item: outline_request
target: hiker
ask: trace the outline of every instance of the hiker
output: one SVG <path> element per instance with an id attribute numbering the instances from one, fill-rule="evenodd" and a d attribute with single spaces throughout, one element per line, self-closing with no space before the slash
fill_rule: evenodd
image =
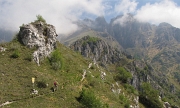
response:
<path id="1" fill-rule="evenodd" d="M 54 81 L 54 91 L 57 91 L 58 87 L 58 85 L 57 81 Z"/>

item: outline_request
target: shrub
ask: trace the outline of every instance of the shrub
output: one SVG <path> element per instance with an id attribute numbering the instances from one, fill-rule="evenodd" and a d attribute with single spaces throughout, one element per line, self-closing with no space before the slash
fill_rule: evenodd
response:
<path id="1" fill-rule="evenodd" d="M 62 68 L 62 64 L 63 64 L 61 55 L 59 51 L 58 50 L 54 50 L 56 51 L 52 52 L 51 57 L 49 59 L 51 65 L 54 70 L 58 70 Z"/>
<path id="2" fill-rule="evenodd" d="M 83 41 L 82 45 L 85 46 L 86 44 L 90 44 L 91 43 L 95 44 L 99 41 L 97 40 L 101 40 L 99 38 L 95 37 L 90 37 L 89 35 L 85 36 L 87 37 L 87 39 Z"/>
<path id="3" fill-rule="evenodd" d="M 31 62 L 32 60 L 33 59 L 31 54 L 30 54 L 26 56 L 25 60 L 27 60 Z"/>
<path id="4" fill-rule="evenodd" d="M 95 69 L 95 66 L 93 65 L 89 68 L 91 69 Z"/>
<path id="5" fill-rule="evenodd" d="M 122 93 L 121 95 L 120 93 L 119 98 L 122 105 L 123 103 L 125 108 L 129 108 L 130 106 L 129 101 Z"/>
<path id="6" fill-rule="evenodd" d="M 97 98 L 96 97 L 94 93 L 95 92 L 91 92 L 93 91 L 83 89 L 80 93 L 79 102 L 88 108 L 107 108 L 108 106 L 106 103 L 105 105 Z"/>
<path id="7" fill-rule="evenodd" d="M 132 93 L 138 95 L 138 91 L 131 85 L 127 84 L 124 84 L 124 87 L 128 93 Z"/>
<path id="8" fill-rule="evenodd" d="M 15 50 L 11 56 L 13 58 L 18 58 L 20 55 L 19 51 L 17 50 Z"/>
<path id="9" fill-rule="evenodd" d="M 60 61 L 58 62 L 53 62 L 52 64 L 52 68 L 55 70 L 57 70 L 61 68 L 61 62 Z"/>
<path id="10" fill-rule="evenodd" d="M 120 80 L 124 83 L 127 83 L 128 79 L 132 78 L 132 76 L 130 72 L 126 71 L 123 67 L 120 67 L 116 70 L 118 70 L 118 75 L 116 76 L 116 80 Z"/>
<path id="11" fill-rule="evenodd" d="M 153 89 L 149 83 L 143 83 L 141 87 L 142 91 L 140 93 L 139 99 L 141 103 L 145 105 L 146 106 L 150 107 L 151 108 L 162 108 L 163 106 L 161 102 L 159 101 L 158 92 L 158 91 Z"/>
<path id="12" fill-rule="evenodd" d="M 37 15 L 36 18 L 38 19 L 34 22 L 40 21 L 46 23 L 46 21 L 41 15 Z"/>
<path id="13" fill-rule="evenodd" d="M 123 106 L 126 108 L 130 108 L 130 103 L 128 102 Z"/>
<path id="14" fill-rule="evenodd" d="M 38 81 L 37 83 L 37 87 L 40 88 L 46 88 L 47 86 L 45 81 Z"/>

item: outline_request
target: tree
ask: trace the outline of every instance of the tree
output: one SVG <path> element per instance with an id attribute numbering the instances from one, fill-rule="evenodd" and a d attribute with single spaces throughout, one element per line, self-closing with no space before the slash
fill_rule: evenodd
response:
<path id="1" fill-rule="evenodd" d="M 36 15 L 37 20 L 34 22 L 40 21 L 46 23 L 46 20 L 40 15 Z"/>

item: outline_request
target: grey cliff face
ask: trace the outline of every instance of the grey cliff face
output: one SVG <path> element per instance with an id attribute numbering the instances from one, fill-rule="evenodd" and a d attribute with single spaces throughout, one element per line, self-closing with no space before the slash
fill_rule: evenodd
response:
<path id="1" fill-rule="evenodd" d="M 104 65 L 109 64 L 115 63 L 119 61 L 120 61 L 121 57 L 120 52 L 114 49 L 110 46 L 104 41 L 98 38 L 87 36 L 83 37 L 83 38 L 78 40 L 71 45 L 70 48 L 81 53 L 84 57 L 87 57 L 97 61 Z"/>
<path id="2" fill-rule="evenodd" d="M 24 25 L 20 27 L 19 36 L 23 44 L 30 48 L 36 47 L 37 49 L 33 54 L 33 60 L 39 65 L 40 62 L 39 61 L 41 58 L 46 57 L 53 51 L 56 45 L 57 37 L 56 31 L 54 26 L 52 25 L 46 24 L 42 22 L 38 21 L 38 22 L 31 23 L 26 25 Z"/>

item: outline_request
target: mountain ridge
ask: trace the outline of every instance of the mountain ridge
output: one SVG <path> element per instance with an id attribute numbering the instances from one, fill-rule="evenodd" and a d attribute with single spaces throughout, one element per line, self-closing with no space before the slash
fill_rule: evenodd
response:
<path id="1" fill-rule="evenodd" d="M 136 60 L 141 60 L 148 64 L 148 65 L 154 70 L 147 74 L 151 75 L 152 81 L 152 82 L 156 80 L 163 88 L 166 91 L 171 93 L 167 95 L 179 95 L 179 86 L 176 81 L 174 77 L 174 72 L 178 72 L 177 71 L 179 60 L 178 52 L 179 52 L 179 29 L 170 25 L 171 24 L 165 23 L 160 23 L 157 27 L 156 25 L 152 25 L 149 23 L 143 23 L 138 21 L 134 19 L 132 15 L 131 15 L 124 24 L 118 23 L 114 23 L 118 18 L 122 18 L 124 16 L 120 16 L 115 18 L 111 20 L 107 27 L 102 25 L 105 25 L 107 24 L 102 17 L 96 19 L 102 19 L 99 24 L 97 21 L 91 22 L 91 27 L 90 25 L 88 30 L 92 29 L 96 32 L 108 33 L 110 37 L 113 37 L 122 46 L 121 50 L 131 55 Z M 135 74 L 134 79 L 141 77 L 141 74 Z M 141 72 L 141 70 L 136 69 L 136 68 L 132 70 L 131 69 L 128 71 L 137 71 Z M 96 24 L 92 25 L 92 24 L 96 22 L 98 24 L 97 30 L 95 26 Z M 132 63 L 129 67 L 133 67 Z M 87 33 L 86 35 L 92 35 Z M 159 88 L 159 90 L 162 89 L 162 88 Z M 78 35 L 74 35 L 75 37 Z M 137 88 L 139 87 L 133 86 Z M 103 24 L 101 23 L 104 22 Z M 86 27 L 88 26 L 87 24 Z M 101 27 L 103 28 L 98 28 Z"/>

